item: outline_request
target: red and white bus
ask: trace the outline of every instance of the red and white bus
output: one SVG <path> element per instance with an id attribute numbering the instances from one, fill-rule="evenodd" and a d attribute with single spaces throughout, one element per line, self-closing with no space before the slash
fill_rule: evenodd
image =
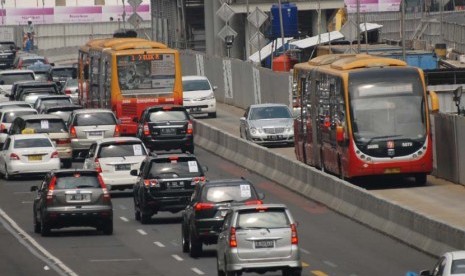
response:
<path id="1" fill-rule="evenodd" d="M 434 91 L 427 92 L 423 72 L 420 68 L 407 66 L 404 61 L 361 54 L 353 55 L 322 55 L 304 63 L 295 64 L 293 73 L 294 97 L 299 99 L 300 113 L 295 120 L 295 152 L 298 160 L 344 178 L 376 175 L 397 174 L 409 177 L 414 176 L 417 184 L 423 184 L 433 167 L 433 148 L 429 113 L 438 111 L 438 99 Z"/>

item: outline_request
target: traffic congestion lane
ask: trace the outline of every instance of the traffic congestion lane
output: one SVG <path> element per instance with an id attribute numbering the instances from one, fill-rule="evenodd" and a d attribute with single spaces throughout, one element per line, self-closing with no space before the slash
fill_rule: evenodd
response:
<path id="1" fill-rule="evenodd" d="M 41 182 L 38 180 L 0 181 L 0 207 L 13 217 L 16 222 L 49 251 L 80 275 L 216 275 L 215 246 L 207 246 L 204 255 L 196 260 L 181 251 L 181 227 L 180 222 L 181 214 L 161 213 L 153 217 L 150 224 L 144 225 L 134 220 L 134 210 L 131 192 L 112 192 L 115 231 L 113 236 L 106 236 L 90 228 L 86 230 L 74 228 L 59 230 L 51 237 L 43 238 L 32 231 L 32 194 L 28 192 L 30 186 Z M 317 203 L 306 199 L 264 178 L 221 158 L 203 150 L 198 146 L 196 154 L 202 164 L 209 167 L 207 174 L 209 179 L 244 177 L 252 181 L 258 189 L 266 194 L 265 203 L 284 203 L 288 205 L 299 224 L 298 230 L 305 275 L 381 275 L 404 275 L 408 271 L 417 271 L 421 268 L 430 267 L 434 259 L 403 244 L 337 214 Z M 74 168 L 83 164 L 75 162 Z M 280 275 L 280 273 L 270 273 L 269 275 Z"/>

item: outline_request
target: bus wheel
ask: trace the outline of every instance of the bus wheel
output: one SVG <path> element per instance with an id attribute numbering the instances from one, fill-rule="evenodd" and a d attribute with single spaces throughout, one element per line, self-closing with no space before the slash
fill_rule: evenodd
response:
<path id="1" fill-rule="evenodd" d="M 418 185 L 425 185 L 427 181 L 427 174 L 425 173 L 422 173 L 415 175 L 415 184 Z"/>

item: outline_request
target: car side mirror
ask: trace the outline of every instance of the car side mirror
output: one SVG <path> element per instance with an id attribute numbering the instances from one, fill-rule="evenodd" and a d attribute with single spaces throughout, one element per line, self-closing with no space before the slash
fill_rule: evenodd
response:
<path id="1" fill-rule="evenodd" d="M 265 198 L 265 194 L 263 193 L 258 193 L 258 197 L 261 201 L 262 200 Z"/>
<path id="2" fill-rule="evenodd" d="M 133 122 L 138 123 L 139 122 L 139 118 L 138 117 L 134 117 L 133 120 Z"/>
<path id="3" fill-rule="evenodd" d="M 30 189 L 31 192 L 37 191 L 39 189 L 38 186 L 31 186 Z"/>
<path id="4" fill-rule="evenodd" d="M 431 274 L 429 270 L 421 270 L 419 275 L 422 276 L 430 276 Z"/>
<path id="5" fill-rule="evenodd" d="M 138 170 L 134 169 L 135 170 L 131 170 L 130 173 L 131 176 L 138 176 Z"/>
<path id="6" fill-rule="evenodd" d="M 240 121 L 242 122 L 246 120 L 246 118 L 244 117 L 240 117 Z"/>
<path id="7" fill-rule="evenodd" d="M 209 171 L 208 170 L 208 167 L 206 166 L 202 166 L 202 170 L 205 172 Z"/>

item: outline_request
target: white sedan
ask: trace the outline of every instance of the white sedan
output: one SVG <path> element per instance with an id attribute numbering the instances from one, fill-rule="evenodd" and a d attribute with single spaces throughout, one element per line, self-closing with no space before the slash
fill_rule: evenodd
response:
<path id="1" fill-rule="evenodd" d="M 437 262 L 434 267 L 431 271 L 427 270 L 420 271 L 420 276 L 447 276 L 454 275 L 458 276 L 465 275 L 465 251 L 453 251 L 451 252 L 447 252 L 442 255 Z"/>
<path id="2" fill-rule="evenodd" d="M 148 152 L 141 140 L 134 137 L 114 137 L 112 138 L 106 138 L 99 140 L 92 144 L 84 162 L 83 169 L 95 169 L 100 172 L 104 182 L 109 190 L 117 190 L 132 189 L 138 178 L 129 174 L 132 169 L 140 169 L 140 165 L 147 155 Z"/>
<path id="3" fill-rule="evenodd" d="M 44 134 L 19 134 L 8 136 L 3 147 L 3 151 L 0 152 L 0 173 L 3 174 L 5 179 L 10 179 L 14 176 L 29 174 L 44 174 L 52 170 L 60 169 L 60 159 L 57 151 L 49 137 Z"/>

